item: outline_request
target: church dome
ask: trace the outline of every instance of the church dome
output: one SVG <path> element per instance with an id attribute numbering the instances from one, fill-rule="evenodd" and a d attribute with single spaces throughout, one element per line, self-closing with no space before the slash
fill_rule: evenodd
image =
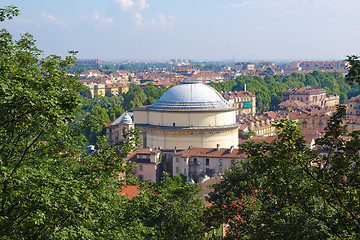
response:
<path id="1" fill-rule="evenodd" d="M 171 88 L 164 93 L 160 99 L 153 104 L 150 108 L 157 109 L 177 109 L 181 110 L 192 109 L 219 109 L 230 108 L 231 106 L 228 101 L 223 98 L 220 93 L 213 88 L 207 85 L 203 84 L 200 80 L 192 79 L 191 78 L 182 81 L 181 83 Z"/>
<path id="2" fill-rule="evenodd" d="M 127 112 L 126 112 L 122 118 L 121 121 L 121 123 L 132 124 L 132 119 Z"/>

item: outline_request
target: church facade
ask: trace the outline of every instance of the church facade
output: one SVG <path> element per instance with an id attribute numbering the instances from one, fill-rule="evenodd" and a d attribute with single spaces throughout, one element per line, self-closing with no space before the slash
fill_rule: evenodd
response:
<path id="1" fill-rule="evenodd" d="M 219 144 L 225 148 L 238 145 L 238 125 L 236 122 L 236 108 L 232 107 L 216 90 L 196 79 L 186 79 L 178 85 L 171 88 L 157 101 L 152 105 L 134 108 L 134 118 L 135 126 L 140 126 L 143 130 L 142 134 L 143 140 L 143 147 L 167 149 L 186 149 L 190 147 L 213 148 Z"/>

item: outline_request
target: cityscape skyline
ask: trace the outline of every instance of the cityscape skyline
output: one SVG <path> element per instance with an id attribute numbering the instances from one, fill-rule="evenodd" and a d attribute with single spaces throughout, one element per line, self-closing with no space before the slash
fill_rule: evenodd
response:
<path id="1" fill-rule="evenodd" d="M 20 33 L 30 32 L 37 41 L 37 46 L 44 51 L 44 55 L 54 54 L 65 56 L 69 50 L 78 51 L 78 58 L 95 58 L 105 60 L 167 60 L 176 58 L 211 61 L 216 60 L 233 60 L 237 61 L 256 60 L 270 60 L 274 61 L 291 60 L 343 60 L 348 55 L 359 55 L 358 43 L 360 39 L 360 18 L 356 12 L 360 7 L 360 2 L 353 0 L 293 0 L 289 1 L 279 0 L 254 0 L 240 1 L 232 0 L 220 1 L 212 0 L 191 2 L 187 0 L 180 1 L 128 0 L 86 1 L 82 0 L 74 1 L 51 1 L 37 0 L 31 1 L 5 0 L 2 7 L 9 5 L 16 5 L 20 11 L 20 16 L 2 23 L 2 28 L 7 28 L 17 39 Z"/>

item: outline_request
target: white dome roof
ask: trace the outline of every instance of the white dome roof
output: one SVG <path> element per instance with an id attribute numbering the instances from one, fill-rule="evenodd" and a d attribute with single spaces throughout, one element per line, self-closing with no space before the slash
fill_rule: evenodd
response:
<path id="1" fill-rule="evenodd" d="M 202 83 L 201 81 L 193 79 L 186 79 L 179 84 L 171 88 L 163 94 L 161 98 L 152 105 L 151 108 L 158 109 L 218 109 L 229 108 L 232 106 L 221 95 L 221 94 L 211 87 Z"/>
<path id="2" fill-rule="evenodd" d="M 132 124 L 132 119 L 127 112 L 126 112 L 122 118 L 121 121 L 121 123 Z"/>

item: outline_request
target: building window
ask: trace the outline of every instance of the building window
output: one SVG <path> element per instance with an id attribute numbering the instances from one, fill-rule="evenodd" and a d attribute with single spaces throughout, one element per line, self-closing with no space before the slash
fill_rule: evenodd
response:
<path id="1" fill-rule="evenodd" d="M 176 173 L 179 173 L 179 167 L 176 167 Z"/>
<path id="2" fill-rule="evenodd" d="M 175 127 L 175 122 L 173 122 L 173 127 Z"/>
<path id="3" fill-rule="evenodd" d="M 209 166 L 209 159 L 207 157 L 206 162 L 206 166 Z"/>
<path id="4" fill-rule="evenodd" d="M 143 175 L 138 175 L 139 180 L 142 181 L 144 180 Z"/>
<path id="5" fill-rule="evenodd" d="M 186 168 L 184 168 L 184 171 L 183 171 L 186 176 L 187 172 L 186 174 Z"/>
<path id="6" fill-rule="evenodd" d="M 176 158 L 176 162 L 178 163 L 179 162 L 179 158 L 177 156 Z"/>
<path id="7" fill-rule="evenodd" d="M 223 173 L 223 172 L 222 168 L 219 168 L 219 173 Z"/>
<path id="8" fill-rule="evenodd" d="M 142 171 L 143 171 L 143 165 L 139 165 L 139 170 Z"/>

